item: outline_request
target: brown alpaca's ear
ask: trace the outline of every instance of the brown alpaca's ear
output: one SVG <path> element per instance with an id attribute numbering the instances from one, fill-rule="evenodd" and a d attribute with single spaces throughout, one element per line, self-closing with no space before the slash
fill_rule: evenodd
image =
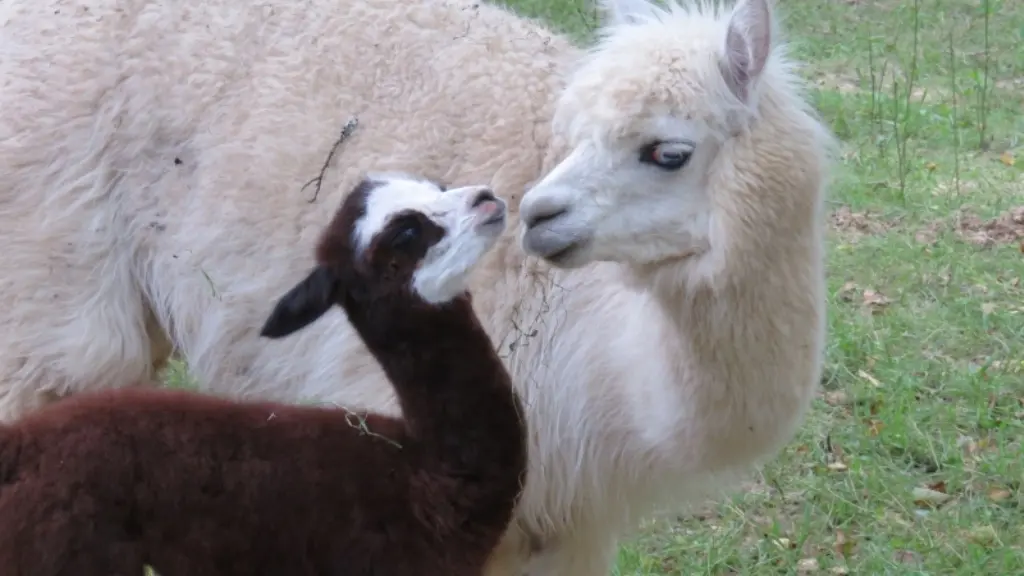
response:
<path id="1" fill-rule="evenodd" d="M 309 275 L 281 297 L 260 331 L 262 337 L 277 339 L 287 336 L 311 324 L 331 308 L 339 283 L 336 274 L 326 266 L 318 265 Z"/>

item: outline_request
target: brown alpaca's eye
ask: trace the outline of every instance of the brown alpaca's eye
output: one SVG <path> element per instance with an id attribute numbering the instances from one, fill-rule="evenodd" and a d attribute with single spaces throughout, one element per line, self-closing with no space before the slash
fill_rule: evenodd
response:
<path id="1" fill-rule="evenodd" d="M 667 171 L 677 171 L 687 164 L 694 150 L 692 143 L 679 141 L 657 141 L 644 146 L 640 153 L 640 162 L 656 166 Z"/>
<path id="2" fill-rule="evenodd" d="M 392 246 L 397 249 L 404 249 L 409 247 L 419 238 L 420 232 L 420 225 L 418 221 L 414 219 L 410 219 L 401 226 L 395 234 L 391 242 Z"/>

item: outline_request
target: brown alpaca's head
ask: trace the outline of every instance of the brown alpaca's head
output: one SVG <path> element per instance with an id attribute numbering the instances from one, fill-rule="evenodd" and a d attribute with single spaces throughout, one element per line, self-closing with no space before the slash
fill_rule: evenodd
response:
<path id="1" fill-rule="evenodd" d="M 261 330 L 261 336 L 272 338 L 284 337 L 312 323 L 335 304 L 359 305 L 394 296 L 405 296 L 426 304 L 435 305 L 450 301 L 465 292 L 469 274 L 482 257 L 492 248 L 506 227 L 506 204 L 484 186 L 470 186 L 449 190 L 434 182 L 409 175 L 390 173 L 369 176 L 362 180 L 347 197 L 322 235 L 316 249 L 317 264 L 311 272 L 280 299 Z"/>

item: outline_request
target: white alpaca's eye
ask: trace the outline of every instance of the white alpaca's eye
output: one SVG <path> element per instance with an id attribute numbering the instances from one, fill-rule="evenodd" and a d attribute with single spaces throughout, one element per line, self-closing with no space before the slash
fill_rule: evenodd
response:
<path id="1" fill-rule="evenodd" d="M 675 171 L 680 169 L 688 163 L 693 151 L 693 145 L 687 142 L 680 142 L 667 141 L 663 142 L 652 142 L 641 149 L 640 159 L 641 163 L 651 164 L 668 171 Z"/>

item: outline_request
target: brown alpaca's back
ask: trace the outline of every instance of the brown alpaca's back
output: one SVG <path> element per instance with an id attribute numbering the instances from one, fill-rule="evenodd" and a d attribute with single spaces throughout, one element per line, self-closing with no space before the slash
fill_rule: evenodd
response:
<path id="1" fill-rule="evenodd" d="M 398 420 L 328 409 L 264 403 L 240 404 L 188 392 L 136 388 L 81 395 L 32 415 L 0 433 L 3 479 L 0 489 L 0 574 L 7 576 L 45 576 L 72 573 L 82 576 L 138 575 L 147 563 L 164 576 L 363 574 L 454 575 L 477 574 L 508 523 L 468 526 L 463 512 L 474 504 L 461 500 L 479 494 L 471 479 L 422 468 L 420 448 Z M 517 479 L 522 470 L 498 471 Z M 510 518 L 512 507 L 492 513 Z M 411 495 L 428 495 L 433 499 L 413 501 Z M 514 501 L 515 493 L 505 493 L 505 502 Z"/>

